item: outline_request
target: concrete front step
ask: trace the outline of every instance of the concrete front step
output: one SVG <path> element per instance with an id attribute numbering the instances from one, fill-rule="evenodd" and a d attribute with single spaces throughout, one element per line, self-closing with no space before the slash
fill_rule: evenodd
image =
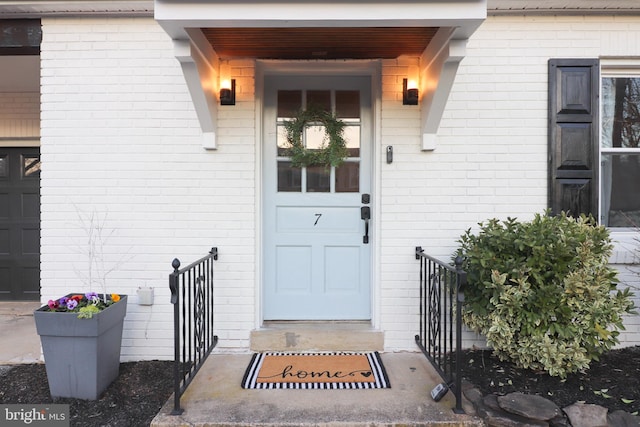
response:
<path id="1" fill-rule="evenodd" d="M 176 427 L 180 426 L 223 427 L 255 426 L 266 427 L 320 426 L 333 427 L 387 427 L 396 426 L 481 427 L 485 424 L 475 416 L 454 413 L 455 397 L 449 392 L 438 403 L 432 400 L 429 393 L 441 380 L 425 357 L 420 353 L 381 353 L 391 386 L 391 389 L 335 390 L 250 390 L 241 388 L 242 377 L 251 359 L 251 354 L 217 354 L 213 353 L 207 360 L 181 398 L 182 415 L 170 415 L 173 405 L 172 397 L 152 422 L 151 427 Z"/>
<path id="2" fill-rule="evenodd" d="M 297 352 L 312 351 L 382 351 L 384 347 L 384 333 L 373 328 L 369 322 L 266 322 L 263 327 L 252 331 L 250 337 L 250 349 L 255 352 L 276 351 L 293 351 Z"/>

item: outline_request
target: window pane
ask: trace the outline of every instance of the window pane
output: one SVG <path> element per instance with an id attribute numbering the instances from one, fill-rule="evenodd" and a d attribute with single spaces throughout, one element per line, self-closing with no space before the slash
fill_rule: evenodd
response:
<path id="1" fill-rule="evenodd" d="M 277 125 L 277 156 L 285 156 L 287 149 L 291 147 L 287 139 L 287 133 L 285 127 L 282 125 Z"/>
<path id="2" fill-rule="evenodd" d="M 336 192 L 359 192 L 359 162 L 346 162 L 336 169 L 336 179 L 335 188 Z"/>
<path id="3" fill-rule="evenodd" d="M 336 91 L 336 117 L 343 119 L 360 119 L 360 95 L 359 91 Z"/>
<path id="4" fill-rule="evenodd" d="M 39 156 L 23 156 L 23 172 L 22 177 L 31 177 L 35 178 L 39 177 L 41 166 L 41 164 Z"/>
<path id="5" fill-rule="evenodd" d="M 278 110 L 277 115 L 279 120 L 296 116 L 297 112 L 301 109 L 302 105 L 302 91 L 298 90 L 286 91 L 288 90 L 279 90 L 278 93 Z"/>
<path id="6" fill-rule="evenodd" d="M 360 126 L 345 126 L 343 135 L 345 139 L 349 154 L 349 157 L 360 157 Z"/>
<path id="7" fill-rule="evenodd" d="M 331 106 L 331 91 L 319 91 L 307 91 L 307 107 L 311 105 L 315 105 L 320 107 L 327 111 L 332 111 Z"/>
<path id="8" fill-rule="evenodd" d="M 626 77 L 622 78 L 602 78 L 602 147 L 640 147 L 640 77 L 631 78 Z"/>
<path id="9" fill-rule="evenodd" d="M 612 227 L 640 227 L 640 221 L 640 179 L 640 154 L 602 154 L 601 179 L 602 183 L 601 194 L 602 215 L 601 224 Z"/>
<path id="10" fill-rule="evenodd" d="M 278 192 L 300 192 L 302 187 L 301 186 L 301 169 L 292 167 L 291 162 L 285 161 L 278 161 Z"/>
<path id="11" fill-rule="evenodd" d="M 0 178 L 9 176 L 8 175 L 8 163 L 7 156 L 0 156 Z"/>
<path id="12" fill-rule="evenodd" d="M 327 145 L 327 139 L 325 130 L 325 126 L 309 126 L 304 128 L 305 142 L 305 147 L 309 149 L 319 149 Z"/>
<path id="13" fill-rule="evenodd" d="M 312 166 L 306 168 L 307 174 L 307 192 L 330 192 L 330 169 L 323 166 Z"/>

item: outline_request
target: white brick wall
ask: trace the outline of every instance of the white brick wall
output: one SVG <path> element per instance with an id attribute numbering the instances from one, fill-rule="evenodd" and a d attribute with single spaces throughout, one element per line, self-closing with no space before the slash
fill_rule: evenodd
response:
<path id="1" fill-rule="evenodd" d="M 255 213 L 253 69 L 239 64 L 243 77 L 238 79 L 238 102 L 235 108 L 221 111 L 219 123 L 219 150 L 212 152 L 202 150 L 199 127 L 179 64 L 175 58 L 171 41 L 153 19 L 43 19 L 42 69 L 42 296 L 44 300 L 85 288 L 75 271 L 84 269 L 86 262 L 76 253 L 83 234 L 78 224 L 77 212 L 106 214 L 106 228 L 114 231 L 104 249 L 108 261 L 121 267 L 109 276 L 109 290 L 131 295 L 121 352 L 124 360 L 172 357 L 172 308 L 169 302 L 168 278 L 173 257 L 179 257 L 184 265 L 204 255 L 214 245 L 220 247 L 220 262 L 216 263 L 217 299 L 217 326 L 223 347 L 230 348 L 247 348 L 249 330 L 254 326 L 255 298 L 254 273 Z M 155 287 L 155 305 L 149 307 L 137 306 L 136 289 L 141 286 Z"/>
<path id="2" fill-rule="evenodd" d="M 630 288 L 635 295 L 635 300 L 636 310 L 639 314 L 625 316 L 624 322 L 625 330 L 620 332 L 619 341 L 620 339 L 620 346 L 640 346 L 640 264 L 633 265 L 629 264 L 626 265 L 620 264 L 615 267 L 619 270 L 618 278 L 620 282 L 619 289 Z M 640 256 L 640 251 L 637 255 Z"/>
<path id="3" fill-rule="evenodd" d="M 249 334 L 259 313 L 256 262 L 260 257 L 257 239 L 259 179 L 256 175 L 256 118 L 254 62 L 237 60 L 230 65 L 237 84 L 237 106 L 219 109 L 217 151 L 202 150 L 198 122 L 171 41 L 151 18 L 79 19 L 45 18 L 43 22 L 42 67 L 42 274 L 43 300 L 84 288 L 76 273 L 85 264 L 75 251 L 83 233 L 77 222 L 77 211 L 106 213 L 106 226 L 115 230 L 105 250 L 108 260 L 121 267 L 110 276 L 109 289 L 131 295 L 123 348 L 123 360 L 172 357 L 171 310 L 167 280 L 172 258 L 179 257 L 185 264 L 205 254 L 212 245 L 219 246 L 220 258 L 216 263 L 216 330 L 222 351 L 247 351 Z M 462 232 L 491 217 L 528 219 L 545 208 L 547 181 L 547 60 L 553 57 L 587 57 L 639 55 L 640 25 L 631 18 L 501 17 L 488 19 L 469 42 L 439 130 L 437 150 L 421 153 L 420 107 L 402 106 L 400 88 L 408 66 L 416 64 L 416 57 L 382 61 L 382 91 L 376 184 L 379 218 L 374 218 L 380 244 L 376 263 L 379 274 L 374 285 L 376 323 L 385 331 L 386 350 L 417 350 L 413 338 L 417 331 L 417 262 L 414 258 L 414 246 L 422 246 L 427 253 L 448 261 Z M 155 305 L 138 307 L 135 290 L 142 285 L 155 287 Z M 626 343 L 638 343 L 637 317 L 628 319 L 628 333 L 623 335 Z M 394 146 L 394 162 L 385 164 L 385 148 Z M 467 346 L 483 342 L 470 333 L 464 338 Z"/>

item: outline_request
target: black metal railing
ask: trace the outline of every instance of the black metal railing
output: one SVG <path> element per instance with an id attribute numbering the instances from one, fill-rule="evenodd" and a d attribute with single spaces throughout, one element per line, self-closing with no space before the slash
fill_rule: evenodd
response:
<path id="1" fill-rule="evenodd" d="M 214 333 L 213 321 L 214 317 L 213 308 L 214 304 L 213 289 L 213 261 L 218 259 L 218 249 L 214 246 L 208 255 L 180 270 L 180 262 L 176 257 L 171 264 L 174 270 L 169 276 L 169 285 L 171 292 L 171 302 L 174 306 L 174 408 L 170 414 L 179 416 L 183 411 L 180 406 L 180 398 L 212 350 L 217 345 L 218 338 Z"/>
<path id="2" fill-rule="evenodd" d="M 462 315 L 463 289 L 466 284 L 466 274 L 462 269 L 462 258 L 458 257 L 455 261 L 455 266 L 448 265 L 424 253 L 422 247 L 416 247 L 415 256 L 420 262 L 420 318 L 419 335 L 414 336 L 417 344 L 445 382 L 431 392 L 433 399 L 439 401 L 449 388 L 454 393 L 456 401 L 454 412 L 463 414 L 461 387 Z"/>

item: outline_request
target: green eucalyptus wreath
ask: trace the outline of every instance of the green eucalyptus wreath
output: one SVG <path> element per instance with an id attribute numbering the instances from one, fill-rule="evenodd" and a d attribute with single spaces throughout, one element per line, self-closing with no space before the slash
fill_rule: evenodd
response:
<path id="1" fill-rule="evenodd" d="M 328 168 L 332 166 L 336 167 L 340 166 L 349 154 L 343 134 L 345 123 L 339 120 L 330 112 L 319 106 L 309 105 L 306 110 L 300 110 L 296 116 L 291 120 L 284 122 L 288 145 L 286 155 L 290 157 L 293 167 L 324 166 Z M 320 149 L 309 149 L 304 146 L 302 136 L 305 128 L 314 125 L 324 126 L 325 132 L 325 141 Z"/>

